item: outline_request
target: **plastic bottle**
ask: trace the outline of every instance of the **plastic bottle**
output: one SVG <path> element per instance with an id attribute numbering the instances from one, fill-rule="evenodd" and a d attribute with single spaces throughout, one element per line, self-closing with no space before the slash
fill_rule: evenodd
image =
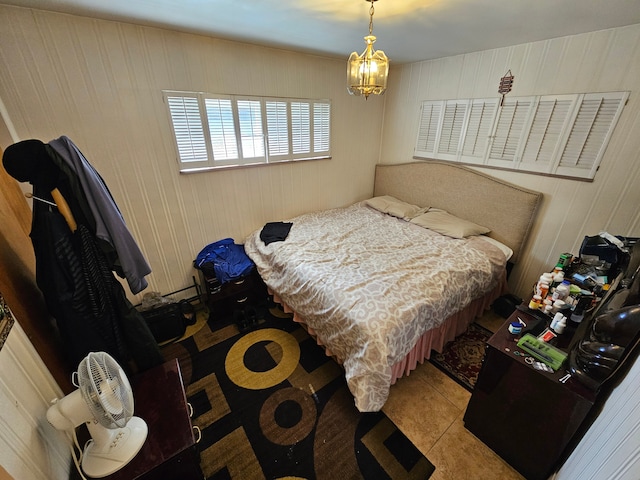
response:
<path id="1" fill-rule="evenodd" d="M 529 303 L 529 308 L 533 310 L 537 309 L 541 306 L 542 300 L 542 298 L 538 295 L 534 295 Z"/>
<path id="2" fill-rule="evenodd" d="M 562 318 L 558 321 L 556 325 L 553 329 L 556 333 L 561 334 L 562 334 L 567 326 L 567 322 L 566 317 L 562 314 Z"/>
<path id="3" fill-rule="evenodd" d="M 544 284 L 551 285 L 552 281 L 553 281 L 553 277 L 551 273 L 543 273 L 539 278 L 535 288 L 535 294 L 541 295 L 543 299 L 546 297 L 541 294 L 540 288 L 541 284 Z"/>
<path id="4" fill-rule="evenodd" d="M 553 293 L 552 298 L 554 301 L 559 300 L 564 300 L 569 295 L 570 287 L 570 282 L 569 282 L 565 280 L 561 284 L 557 286 Z"/>
<path id="5" fill-rule="evenodd" d="M 550 328 L 555 331 L 556 327 L 561 319 L 563 318 L 563 314 L 559 312 L 554 315 L 553 319 L 550 324 Z"/>
<path id="6" fill-rule="evenodd" d="M 556 300 L 553 304 L 551 312 L 554 314 L 556 314 L 565 304 L 566 303 L 562 300 Z"/>
<path id="7" fill-rule="evenodd" d="M 546 299 L 550 288 L 549 284 L 545 282 L 541 282 L 543 283 L 538 283 L 538 289 L 537 293 L 541 298 L 542 299 Z"/>

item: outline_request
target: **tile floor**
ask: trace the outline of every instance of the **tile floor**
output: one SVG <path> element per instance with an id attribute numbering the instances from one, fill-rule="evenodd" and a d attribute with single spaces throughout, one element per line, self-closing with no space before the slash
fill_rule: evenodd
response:
<path id="1" fill-rule="evenodd" d="M 457 480 L 466 478 L 476 480 L 525 480 L 523 477 L 465 428 L 462 420 L 471 394 L 427 361 L 408 376 L 400 379 L 391 389 L 389 398 L 383 408 L 385 413 L 416 446 L 437 468 L 430 480 Z M 478 322 L 490 330 L 494 331 L 506 320 L 488 311 Z"/>

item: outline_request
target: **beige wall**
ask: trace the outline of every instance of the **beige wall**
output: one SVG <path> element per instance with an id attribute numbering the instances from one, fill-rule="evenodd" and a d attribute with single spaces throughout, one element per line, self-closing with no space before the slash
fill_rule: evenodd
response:
<path id="1" fill-rule="evenodd" d="M 71 466 L 70 448 L 72 440 L 68 434 L 54 429 L 46 420 L 46 412 L 52 400 L 63 396 L 62 392 L 47 368 L 19 324 L 15 323 L 0 353 L 0 431 L 0 480 L 9 478 L 39 480 L 59 480 L 68 479 Z"/>
<path id="2" fill-rule="evenodd" d="M 194 271 L 190 264 L 202 247 L 220 238 L 231 237 L 240 242 L 252 231 L 270 221 L 281 220 L 303 212 L 349 204 L 371 195 L 374 168 L 379 156 L 383 98 L 364 99 L 347 95 L 345 84 L 345 60 L 306 55 L 171 31 L 0 5 L 0 97 L 19 140 L 37 138 L 46 142 L 63 134 L 71 138 L 105 179 L 129 226 L 153 268 L 149 288 L 164 293 L 189 285 Z M 332 103 L 332 160 L 319 161 L 184 175 L 179 176 L 168 116 L 162 98 L 163 89 L 330 99 Z"/>
<path id="3" fill-rule="evenodd" d="M 626 27 L 399 66 L 392 68 L 386 100 L 381 161 L 396 163 L 412 160 L 418 125 L 420 103 L 428 99 L 481 98 L 497 96 L 498 81 L 510 69 L 515 77 L 512 96 L 612 91 L 631 91 L 630 99 L 623 112 L 593 183 L 521 173 L 483 169 L 488 173 L 503 179 L 543 193 L 545 197 L 522 261 L 515 269 L 510 280 L 510 290 L 524 297 L 529 295 L 530 287 L 541 273 L 554 265 L 562 252 L 578 253 L 583 236 L 596 234 L 603 230 L 626 236 L 640 236 L 640 95 L 640 25 Z"/>

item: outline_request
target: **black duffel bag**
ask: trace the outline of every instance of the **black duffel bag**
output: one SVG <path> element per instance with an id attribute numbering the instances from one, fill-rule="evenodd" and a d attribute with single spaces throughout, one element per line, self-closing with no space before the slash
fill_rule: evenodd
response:
<path id="1" fill-rule="evenodd" d="M 174 341 L 182 337 L 185 333 L 187 325 L 193 325 L 196 320 L 195 309 L 186 299 L 176 303 L 168 303 L 149 310 L 145 310 L 140 312 L 148 325 L 157 343 L 165 343 L 170 341 Z"/>

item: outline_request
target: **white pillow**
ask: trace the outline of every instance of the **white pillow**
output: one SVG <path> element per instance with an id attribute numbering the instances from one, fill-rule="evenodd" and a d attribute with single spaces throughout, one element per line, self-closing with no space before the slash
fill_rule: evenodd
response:
<path id="1" fill-rule="evenodd" d="M 428 207 L 421 207 L 407 203 L 391 196 L 386 195 L 371 198 L 365 201 L 365 204 L 383 213 L 404 219 L 409 219 L 421 214 L 428 210 Z"/>
<path id="2" fill-rule="evenodd" d="M 441 234 L 457 238 L 463 238 L 474 235 L 479 235 L 489 233 L 490 229 L 455 216 L 443 210 L 433 208 L 422 214 L 411 219 L 410 222 L 435 231 Z"/>
<path id="3" fill-rule="evenodd" d="M 481 235 L 477 237 L 497 247 L 504 253 L 507 261 L 510 259 L 513 254 L 513 250 L 509 247 L 501 242 L 491 237 L 485 235 Z"/>

